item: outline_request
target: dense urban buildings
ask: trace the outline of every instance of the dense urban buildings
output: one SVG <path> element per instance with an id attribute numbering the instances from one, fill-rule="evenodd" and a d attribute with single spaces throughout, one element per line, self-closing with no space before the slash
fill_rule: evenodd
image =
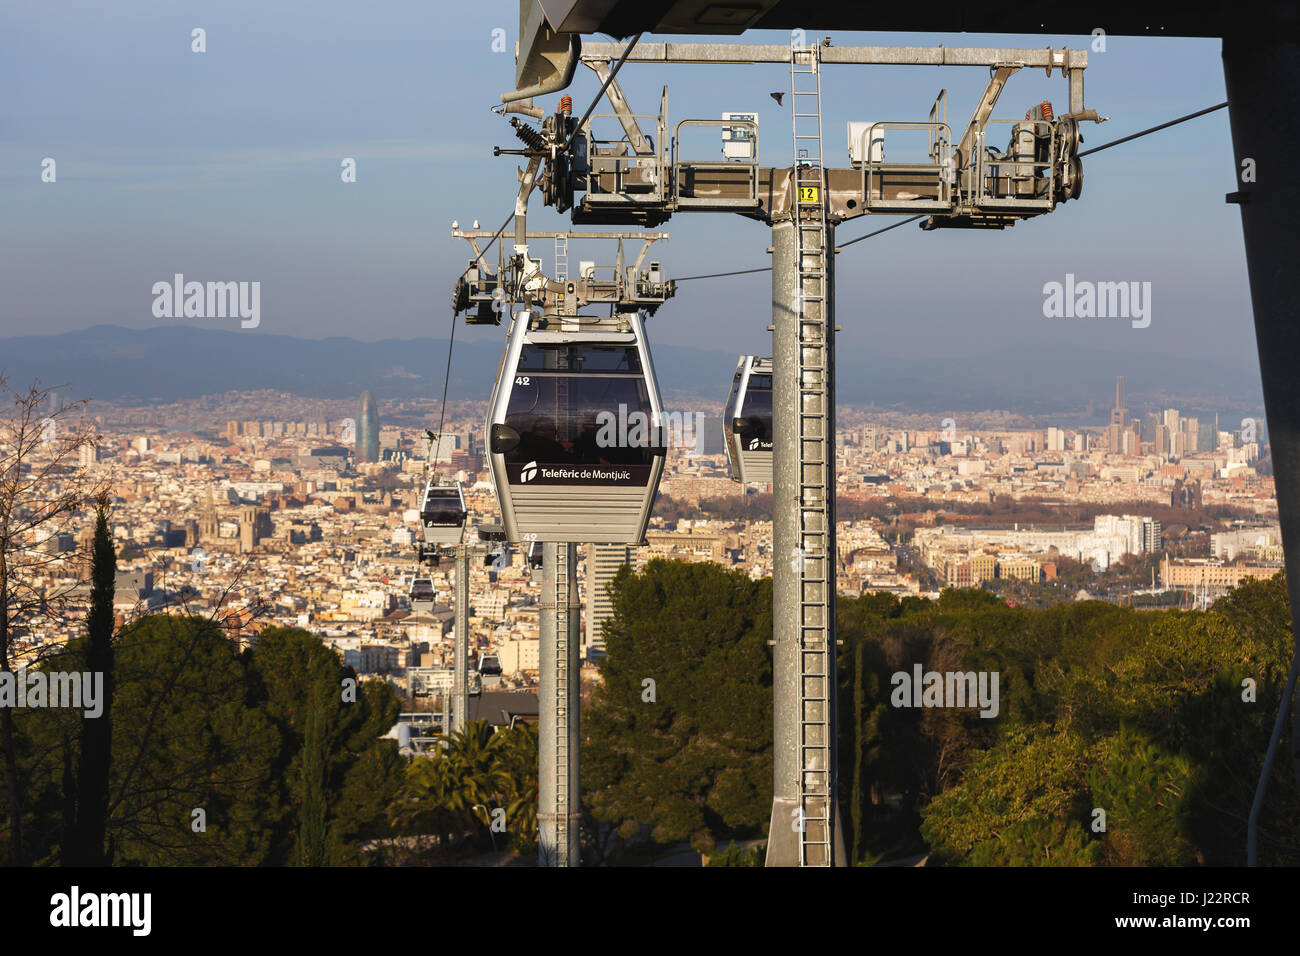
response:
<path id="1" fill-rule="evenodd" d="M 431 701 L 451 683 L 451 635 L 456 613 L 468 614 L 472 665 L 495 658 L 504 689 L 532 687 L 538 676 L 539 588 L 525 555 L 513 548 L 507 559 L 473 566 L 468 609 L 452 607 L 452 561 L 430 570 L 436 600 L 430 610 L 413 611 L 409 598 L 426 457 L 465 489 L 470 529 L 497 519 L 484 456 L 481 404 L 452 404 L 438 443 L 426 438 L 435 403 L 391 403 L 383 415 L 367 390 L 348 443 L 349 405 L 274 394 L 230 394 L 152 410 L 91 406 L 100 445 L 79 455 L 78 466 L 110 484 L 119 567 L 116 609 L 122 618 L 170 607 L 225 616 L 236 639 L 247 641 L 267 622 L 303 627 L 320 636 L 365 678 L 392 682 L 414 702 Z M 987 588 L 1020 600 L 1089 597 L 1132 602 L 1205 603 L 1247 577 L 1269 577 L 1282 566 L 1272 482 L 1254 422 L 1229 431 L 1170 407 L 1142 418 L 1129 413 L 1121 379 L 1108 425 L 1028 427 L 843 408 L 837 440 L 838 590 L 935 596 L 940 588 Z M 718 562 L 760 579 L 773 568 L 769 488 L 738 486 L 707 429 L 722 430 L 714 408 L 701 407 L 708 424 L 699 444 L 671 450 L 645 547 L 580 546 L 584 658 L 591 662 L 604 652 L 602 629 L 612 611 L 606 585 L 624 563 L 637 567 L 656 557 Z M 27 634 L 28 647 L 65 639 L 79 629 L 89 586 L 76 549 L 88 542 L 86 524 L 37 543 L 68 560 L 52 563 L 43 586 L 72 593 L 59 618 Z"/>

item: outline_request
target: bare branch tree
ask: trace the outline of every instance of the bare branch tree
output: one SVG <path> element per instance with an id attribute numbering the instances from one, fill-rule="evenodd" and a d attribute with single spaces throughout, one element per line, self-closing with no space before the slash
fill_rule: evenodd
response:
<path id="1" fill-rule="evenodd" d="M 83 558 L 77 551 L 61 551 L 58 540 L 106 487 L 81 467 L 81 449 L 98 445 L 98 437 L 84 419 L 85 401 L 48 409 L 53 389 L 34 382 L 24 390 L 13 389 L 0 372 L 0 476 L 0 673 L 14 680 L 17 667 L 33 666 L 56 648 L 42 643 L 39 626 L 58 620 L 76 585 L 56 573 L 71 560 Z M 0 707 L 0 746 L 3 750 L 4 788 L 9 817 L 9 854 L 11 866 L 24 864 L 23 822 L 25 787 L 19 768 L 14 716 L 10 707 Z"/>

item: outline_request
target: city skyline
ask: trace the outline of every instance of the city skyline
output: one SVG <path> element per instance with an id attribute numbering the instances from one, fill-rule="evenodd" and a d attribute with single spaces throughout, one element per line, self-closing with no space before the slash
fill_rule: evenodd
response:
<path id="1" fill-rule="evenodd" d="M 348 339 L 319 341 L 267 334 L 251 343 L 246 333 L 174 327 L 141 330 L 102 326 L 85 333 L 0 339 L 1 369 L 14 381 L 41 380 L 65 385 L 63 392 L 120 402 L 153 403 L 267 388 L 323 399 L 343 398 L 379 384 L 387 398 L 402 401 L 437 398 L 442 392 L 443 362 L 419 364 L 411 359 L 422 352 L 446 356 L 447 341 L 435 339 L 366 343 Z M 1243 374 L 1224 376 L 1229 367 L 1221 362 L 1169 362 L 1154 354 L 1035 350 L 1027 344 L 950 361 L 920 357 L 906 360 L 877 356 L 856 363 L 855 375 L 842 379 L 837 391 L 840 404 L 904 408 L 930 412 L 1008 409 L 1031 415 L 1106 415 L 1106 390 L 1117 372 L 1134 384 L 1144 407 L 1184 406 L 1203 414 L 1263 418 L 1257 379 Z M 675 400 L 711 398 L 723 402 L 736 359 L 731 352 L 651 343 L 663 391 Z M 448 401 L 485 400 L 500 359 L 501 344 L 490 340 L 457 345 Z M 118 355 L 118 366 L 108 367 L 101 359 L 105 351 Z M 195 368 L 188 355 L 200 350 L 208 361 Z"/>

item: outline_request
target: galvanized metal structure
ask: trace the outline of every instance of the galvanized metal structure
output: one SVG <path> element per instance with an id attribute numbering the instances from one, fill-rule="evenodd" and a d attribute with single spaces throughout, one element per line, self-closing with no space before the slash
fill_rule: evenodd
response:
<path id="1" fill-rule="evenodd" d="M 472 688 L 468 671 L 468 625 L 470 604 L 469 585 L 471 556 L 495 556 L 505 549 L 505 543 L 489 530 L 479 528 L 479 543 L 461 543 L 451 546 L 421 544 L 417 552 L 417 563 L 430 563 L 436 565 L 448 551 L 454 556 L 453 601 L 454 616 L 453 627 L 453 672 L 451 694 L 451 720 L 443 724 L 450 732 L 464 732 L 468 721 L 468 697 L 482 691 Z M 419 607 L 412 597 L 412 610 L 432 610 L 436 598 L 431 578 L 414 578 L 422 583 Z"/>
<path id="2" fill-rule="evenodd" d="M 436 568 L 448 553 L 454 556 L 453 606 L 455 614 L 453 628 L 453 673 L 451 695 L 443 695 L 443 733 L 464 731 L 467 724 L 468 696 L 481 692 L 470 686 L 468 673 L 469 559 L 471 555 L 497 554 L 496 549 L 506 549 L 504 533 L 498 526 L 481 526 L 478 530 L 479 544 L 465 543 L 464 534 L 468 518 L 463 489 L 460 482 L 440 479 L 437 473 L 436 452 L 440 447 L 441 436 L 428 431 L 425 436 L 424 490 L 419 509 L 420 534 L 416 546 L 416 569 L 411 581 L 410 598 L 412 611 L 432 611 L 436 604 L 436 594 L 431 577 L 420 574 L 420 566 L 426 564 Z M 451 716 L 447 720 L 447 711 L 450 706 Z"/>
<path id="3" fill-rule="evenodd" d="M 822 144 L 820 46 L 791 49 L 791 102 L 794 152 L 792 217 L 773 223 L 774 379 L 774 547 L 778 556 L 790 557 L 783 574 L 779 560 L 774 568 L 774 673 L 797 675 L 798 687 L 774 713 L 774 733 L 789 735 L 789 729 L 776 726 L 778 710 L 783 721 L 794 718 L 795 748 L 779 748 L 778 764 L 794 758 L 784 773 L 794 777 L 795 820 L 780 821 L 795 828 L 799 866 L 832 866 L 844 853 L 835 853 L 837 789 L 835 678 L 835 484 L 833 232 L 827 220 Z M 774 863 L 791 863 L 776 841 L 769 841 L 769 859 Z M 773 800 L 787 796 L 778 789 Z"/>
<path id="4" fill-rule="evenodd" d="M 902 47 L 837 47 L 825 42 L 798 45 L 637 43 L 625 59 L 629 63 L 792 64 L 792 100 L 808 108 L 819 90 L 821 64 L 981 66 L 991 70 L 987 87 L 957 143 L 946 118 L 946 91 L 941 91 L 926 121 L 873 122 L 863 135 L 879 139 L 908 133 L 929 134 L 928 156 L 921 162 L 887 163 L 877 150 L 867 150 L 847 168 L 826 168 L 825 209 L 830 220 L 843 221 L 871 213 L 930 213 L 924 228 L 1003 228 L 1023 219 L 1053 211 L 1057 205 L 1081 194 L 1078 123 L 1103 119 L 1083 104 L 1087 51 Z M 605 90 L 614 112 L 590 115 L 577 132 L 577 146 L 561 167 L 547 167 L 547 199 L 561 211 L 571 208 L 574 223 L 658 225 L 679 211 L 734 212 L 771 223 L 796 204 L 790 170 L 760 166 L 758 123 L 739 119 L 689 119 L 670 125 L 666 88 L 656 114 L 635 114 L 614 79 Z M 1068 82 L 1069 112 L 1060 116 L 1030 111 L 1023 120 L 997 121 L 990 116 L 1010 76 L 1027 67 L 1059 72 Z M 755 146 L 750 159 L 703 159 L 687 154 L 682 134 L 701 127 L 743 131 Z M 587 43 L 578 60 L 609 81 L 608 63 L 624 51 L 618 43 Z M 625 132 L 621 140 L 604 139 L 593 130 L 593 121 L 616 118 Z M 1008 126 L 1008 147 L 997 150 L 989 133 L 1002 125 Z M 819 115 L 803 117 L 820 144 Z M 654 137 L 644 134 L 641 123 L 653 123 Z M 812 143 L 813 133 L 798 134 L 805 146 Z M 801 79 L 810 84 L 808 90 L 795 87 Z"/>
<path id="5" fill-rule="evenodd" d="M 539 866 L 573 867 L 580 864 L 580 787 L 579 754 L 580 745 L 579 694 L 580 607 L 575 586 L 576 544 L 549 542 L 543 544 L 543 577 L 540 613 L 539 762 Z"/>
<path id="6" fill-rule="evenodd" d="M 803 30 L 939 31 L 1093 36 L 1103 32 L 1111 37 L 1222 37 L 1237 190 L 1226 199 L 1241 206 L 1242 222 L 1283 541 L 1289 556 L 1287 575 L 1295 639 L 1300 650 L 1300 542 L 1300 385 L 1291 366 L 1300 350 L 1300 295 L 1288 278 L 1300 256 L 1300 234 L 1293 228 L 1294 210 L 1300 206 L 1300 179 L 1285 173 L 1300 144 L 1300 23 L 1293 0 L 1261 0 L 1243 17 L 1239 5 L 1223 0 L 1194 5 L 1163 0 L 1085 0 L 1063 5 L 970 4 L 943 0 L 926 6 L 865 4 L 858 0 L 754 0 L 750 3 L 720 4 L 707 0 L 668 0 L 650 5 L 638 0 L 520 0 L 520 32 L 515 89 L 501 96 L 508 110 L 524 111 L 524 97 L 562 90 L 571 83 L 582 53 L 605 52 L 596 44 L 583 45 L 581 34 L 599 33 L 618 38 L 650 32 L 729 35 L 752 29 Z M 928 62 L 951 66 L 968 59 L 965 51 L 900 47 L 890 62 Z M 1293 762 L 1300 785 L 1300 712 L 1296 710 L 1292 732 Z M 1082 109 L 1082 74 L 1071 74 L 1070 113 Z M 1053 50 L 1046 51 L 1047 63 L 1033 62 L 1036 51 L 1009 51 L 1030 66 L 1060 65 Z M 1246 178 L 1241 167 L 1247 160 L 1275 173 Z M 841 48 L 823 50 L 823 62 L 841 62 Z M 669 43 L 658 61 L 667 62 L 678 54 Z M 1285 700 L 1279 713 L 1279 725 L 1289 705 Z M 1271 765 L 1276 733 L 1265 765 Z M 739 62 L 754 62 L 741 51 Z"/>
<path id="7" fill-rule="evenodd" d="M 532 142 L 530 172 L 542 176 L 545 201 L 580 223 L 659 224 L 678 212 L 732 212 L 766 223 L 772 230 L 773 275 L 774 697 L 775 770 L 767 865 L 831 866 L 844 863 L 836 804 L 834 362 L 834 226 L 871 213 L 927 213 L 923 227 L 1000 228 L 1043 214 L 1079 194 L 1083 174 L 1077 157 L 1079 120 L 1101 121 L 1083 102 L 1084 51 L 862 47 L 834 47 L 828 41 L 777 45 L 643 43 L 581 45 L 573 57 L 596 72 L 624 134 L 621 140 L 601 139 L 592 128 L 593 114 L 574 126 L 567 116 L 544 119 L 541 130 L 515 131 Z M 866 124 L 850 168 L 828 168 L 822 160 L 821 75 L 824 63 L 966 65 L 990 68 L 989 83 L 961 138 L 954 144 L 941 91 L 926 122 Z M 760 166 L 758 124 L 751 119 L 685 120 L 670 128 L 666 88 L 656 114 L 634 114 L 608 66 L 617 63 L 788 63 L 790 68 L 793 154 L 789 168 Z M 1071 111 L 1058 118 L 1045 103 L 1011 125 L 1008 147 L 1000 151 L 988 143 L 992 111 L 1010 75 L 1034 65 L 1067 78 Z M 919 163 L 887 163 L 875 142 L 902 130 L 926 133 L 929 150 Z M 713 125 L 733 147 L 721 161 L 684 155 L 682 130 Z M 521 99 L 515 90 L 502 96 L 508 104 Z M 653 123 L 654 136 L 646 135 L 641 123 Z"/>
<path id="8" fill-rule="evenodd" d="M 469 546 L 462 544 L 455 548 L 454 592 L 453 677 L 452 695 L 453 699 L 451 730 L 462 734 L 467 726 L 468 706 L 467 669 L 468 665 L 468 625 L 470 601 L 469 588 Z"/>

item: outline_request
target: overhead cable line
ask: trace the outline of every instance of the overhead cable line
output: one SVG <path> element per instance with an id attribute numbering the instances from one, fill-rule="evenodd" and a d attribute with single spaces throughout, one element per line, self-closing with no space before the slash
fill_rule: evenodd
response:
<path id="1" fill-rule="evenodd" d="M 442 431 L 444 424 L 449 381 L 454 344 L 455 330 L 457 323 L 457 314 L 453 309 L 446 367 L 444 378 L 444 386 L 442 395 L 438 430 L 436 434 L 437 447 L 434 451 L 434 474 L 437 475 L 437 466 L 441 456 L 442 438 Z"/>
<path id="2" fill-rule="evenodd" d="M 839 249 L 845 248 L 858 242 L 874 237 L 890 230 L 926 217 L 922 215 L 915 215 L 878 230 L 872 232 L 856 238 L 840 245 Z"/>
<path id="3" fill-rule="evenodd" d="M 677 282 L 701 279 L 707 279 L 751 274 L 771 271 L 771 267 L 762 267 L 750 269 L 702 275 L 682 277 L 675 279 Z"/>
<path id="4" fill-rule="evenodd" d="M 1078 156 L 1083 157 L 1170 127 L 1227 107 L 1229 102 L 1225 102 L 1200 110 L 1179 118 L 1121 138 L 1094 148 L 1079 152 Z"/>

